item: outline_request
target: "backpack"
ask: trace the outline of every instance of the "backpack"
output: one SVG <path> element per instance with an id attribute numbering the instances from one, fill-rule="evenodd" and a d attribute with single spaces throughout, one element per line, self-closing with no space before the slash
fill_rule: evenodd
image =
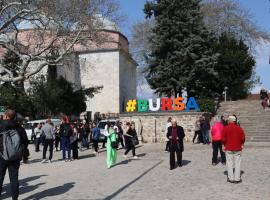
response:
<path id="1" fill-rule="evenodd" d="M 17 130 L 16 129 L 12 129 L 10 130 L 6 130 L 0 133 L 2 136 L 3 148 L 3 152 L 0 152 L 1 155 L 4 160 L 9 161 L 21 160 L 23 155 L 23 144 L 20 136 Z"/>
<path id="2" fill-rule="evenodd" d="M 64 124 L 63 131 L 63 136 L 65 137 L 69 137 L 67 138 L 71 137 L 72 133 L 72 130 L 69 124 L 65 125 Z"/>

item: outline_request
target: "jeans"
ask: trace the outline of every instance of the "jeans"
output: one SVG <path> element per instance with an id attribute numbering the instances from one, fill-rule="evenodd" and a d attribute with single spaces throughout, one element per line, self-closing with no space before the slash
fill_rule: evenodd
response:
<path id="1" fill-rule="evenodd" d="M 204 130 L 202 131 L 203 143 L 205 144 L 209 143 L 209 130 Z"/>
<path id="2" fill-rule="evenodd" d="M 61 138 L 62 152 L 63 158 L 65 161 L 66 157 L 66 150 L 68 153 L 68 159 L 72 158 L 71 157 L 71 150 L 70 143 L 70 139 L 65 137 L 63 137 Z"/>
<path id="3" fill-rule="evenodd" d="M 7 168 L 9 172 L 10 183 L 11 189 L 11 195 L 13 200 L 17 200 L 19 195 L 19 187 L 18 176 L 20 164 L 20 160 L 14 161 L 7 161 L 0 157 L 0 195 L 1 197 L 3 183 Z"/>
<path id="4" fill-rule="evenodd" d="M 46 159 L 46 155 L 48 147 L 49 147 L 49 160 L 51 160 L 53 156 L 53 148 L 54 140 L 52 139 L 45 139 L 44 143 L 43 152 L 43 159 Z"/>
<path id="5" fill-rule="evenodd" d="M 231 181 L 240 181 L 241 179 L 241 168 L 240 170 L 241 164 L 241 156 L 242 152 L 240 151 L 227 151 L 226 154 L 227 163 L 228 179 Z M 235 168 L 235 170 L 232 169 Z"/>
<path id="6" fill-rule="evenodd" d="M 96 153 L 98 152 L 98 139 L 96 140 L 97 139 L 92 139 L 93 145 L 93 147 Z"/>
<path id="7" fill-rule="evenodd" d="M 217 163 L 218 161 L 218 151 L 220 151 L 221 158 L 221 162 L 224 163 L 226 163 L 226 157 L 224 151 L 222 149 L 222 142 L 220 141 L 212 141 L 213 154 L 212 159 L 212 163 Z"/>
<path id="8" fill-rule="evenodd" d="M 178 148 L 178 144 L 172 143 L 171 142 L 170 149 L 170 168 L 174 168 L 175 166 L 175 152 L 177 155 L 177 163 L 178 165 L 182 165 L 182 151 Z"/>

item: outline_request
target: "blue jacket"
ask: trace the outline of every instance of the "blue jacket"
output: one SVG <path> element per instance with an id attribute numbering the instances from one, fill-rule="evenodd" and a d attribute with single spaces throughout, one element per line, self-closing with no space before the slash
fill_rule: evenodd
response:
<path id="1" fill-rule="evenodd" d="M 97 127 L 96 127 L 92 129 L 92 137 L 94 140 L 98 140 L 99 139 L 101 132 L 100 134 L 100 129 Z"/>

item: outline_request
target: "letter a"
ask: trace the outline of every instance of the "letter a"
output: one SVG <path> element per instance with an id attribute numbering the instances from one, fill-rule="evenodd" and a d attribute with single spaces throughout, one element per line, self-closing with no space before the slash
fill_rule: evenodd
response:
<path id="1" fill-rule="evenodd" d="M 160 102 L 161 102 L 160 98 L 157 98 L 156 101 L 156 107 L 154 107 L 153 99 L 149 99 L 149 110 L 152 111 L 159 111 L 160 107 Z"/>
<path id="2" fill-rule="evenodd" d="M 200 111 L 200 109 L 194 97 L 190 97 L 188 100 L 188 101 L 186 105 L 186 110 L 191 110 Z"/>
<path id="3" fill-rule="evenodd" d="M 168 98 L 162 98 L 162 108 L 160 108 L 164 111 L 169 110 L 170 111 L 174 109 L 172 107 L 173 103 L 172 99 Z"/>

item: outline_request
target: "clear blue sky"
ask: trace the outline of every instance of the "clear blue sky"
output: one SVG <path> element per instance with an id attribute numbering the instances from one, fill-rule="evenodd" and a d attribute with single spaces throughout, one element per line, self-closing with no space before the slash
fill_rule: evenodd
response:
<path id="1" fill-rule="evenodd" d="M 123 33 L 130 39 L 130 30 L 133 24 L 138 21 L 142 20 L 144 18 L 143 7 L 146 0 L 117 0 L 120 4 L 121 10 L 127 17 L 126 21 L 121 28 Z M 255 21 L 257 25 L 261 27 L 262 29 L 270 32 L 270 0 L 239 0 L 242 6 L 247 9 L 250 10 L 253 15 L 253 21 Z M 270 90 L 270 66 L 269 64 L 270 46 L 269 42 L 258 46 L 257 49 L 256 59 L 257 63 L 256 70 L 257 74 L 261 77 L 262 84 L 266 89 Z M 258 87 L 254 90 L 257 90 L 261 87 Z"/>

